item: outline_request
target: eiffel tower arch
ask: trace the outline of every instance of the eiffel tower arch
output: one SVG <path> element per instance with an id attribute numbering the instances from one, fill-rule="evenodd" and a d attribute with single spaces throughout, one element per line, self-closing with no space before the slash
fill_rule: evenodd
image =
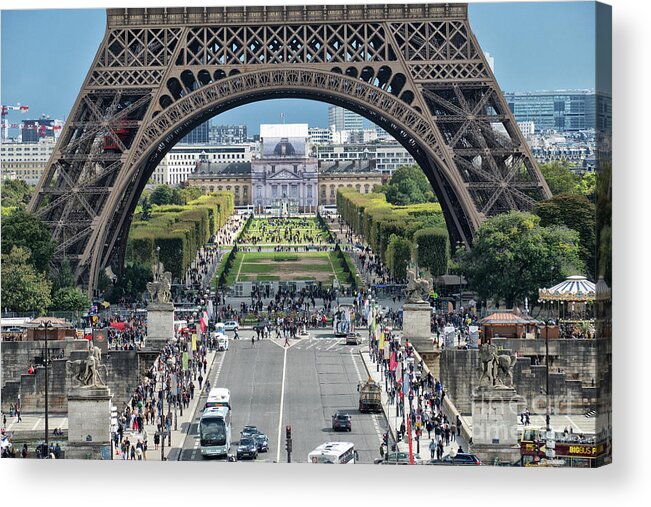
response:
<path id="1" fill-rule="evenodd" d="M 67 256 L 79 283 L 92 293 L 102 269 L 122 260 L 133 212 L 147 180 L 169 149 L 198 124 L 222 112 L 247 103 L 276 98 L 306 98 L 343 106 L 380 125 L 407 149 L 427 175 L 442 206 L 452 240 L 471 245 L 474 232 L 486 217 L 514 209 L 529 210 L 535 202 L 551 195 L 469 25 L 466 4 L 391 4 L 344 6 L 211 7 L 107 9 L 107 30 L 29 208 L 49 226 L 56 245 L 54 265 Z"/>

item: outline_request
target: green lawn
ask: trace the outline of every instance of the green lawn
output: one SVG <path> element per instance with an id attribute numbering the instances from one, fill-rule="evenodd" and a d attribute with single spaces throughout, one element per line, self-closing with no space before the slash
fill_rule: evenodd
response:
<path id="1" fill-rule="evenodd" d="M 265 244 L 302 245 L 314 243 L 323 243 L 327 242 L 329 236 L 328 231 L 322 228 L 316 218 L 304 218 L 295 217 L 291 218 L 274 219 L 272 218 L 255 218 L 245 232 L 239 239 L 241 244 L 256 244 L 261 245 Z"/>

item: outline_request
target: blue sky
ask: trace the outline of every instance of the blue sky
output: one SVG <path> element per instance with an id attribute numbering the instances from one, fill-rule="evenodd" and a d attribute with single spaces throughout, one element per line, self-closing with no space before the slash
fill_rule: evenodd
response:
<path id="1" fill-rule="evenodd" d="M 504 91 L 526 91 L 552 89 L 595 88 L 595 5 L 591 2 L 533 2 L 529 3 L 492 3 L 470 4 L 471 26 L 483 49 L 495 57 L 495 75 Z M 1 98 L 3 104 L 23 103 L 31 107 L 26 115 L 10 115 L 11 122 L 47 114 L 54 119 L 67 117 L 103 37 L 105 26 L 105 10 L 67 9 L 58 10 L 3 11 L 1 22 L 1 47 L 2 57 Z M 327 126 L 327 105 L 319 102 L 286 99 L 260 102 L 237 108 L 215 117 L 212 121 L 222 123 L 244 123 L 249 125 L 249 133 L 257 133 L 259 124 L 280 121 L 280 112 L 285 112 L 286 123 L 306 122 L 313 126 Z"/>

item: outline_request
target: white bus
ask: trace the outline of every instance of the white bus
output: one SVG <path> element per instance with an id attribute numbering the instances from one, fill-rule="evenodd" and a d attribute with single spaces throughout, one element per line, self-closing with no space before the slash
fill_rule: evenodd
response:
<path id="1" fill-rule="evenodd" d="M 317 463 L 332 464 L 353 464 L 359 459 L 357 452 L 354 448 L 354 444 L 349 442 L 328 442 L 319 446 L 309 453 L 307 460 L 308 463 L 319 464 Z"/>
<path id="2" fill-rule="evenodd" d="M 230 399 L 231 397 L 230 390 L 226 388 L 212 388 L 209 393 L 207 400 L 204 406 L 204 410 L 211 408 L 220 407 L 225 407 L 231 410 Z"/>
<path id="3" fill-rule="evenodd" d="M 200 446 L 202 457 L 227 456 L 231 443 L 231 431 L 230 410 L 226 407 L 207 408 L 202 414 L 199 424 Z"/>

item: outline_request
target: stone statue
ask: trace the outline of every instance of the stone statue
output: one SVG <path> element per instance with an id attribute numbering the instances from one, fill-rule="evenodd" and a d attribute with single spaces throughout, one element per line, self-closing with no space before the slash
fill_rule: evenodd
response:
<path id="1" fill-rule="evenodd" d="M 428 280 L 424 278 L 419 278 L 416 268 L 410 266 L 407 270 L 407 277 L 408 281 L 407 290 L 407 303 L 413 303 L 424 302 L 424 298 L 428 296 L 430 288 L 430 284 Z"/>
<path id="2" fill-rule="evenodd" d="M 154 282 L 147 282 L 147 289 L 150 294 L 152 302 L 167 303 L 171 300 L 171 287 L 172 277 L 171 272 L 166 271 L 161 275 L 155 272 L 154 275 Z"/>
<path id="3" fill-rule="evenodd" d="M 498 354 L 496 346 L 492 344 L 482 344 L 480 347 L 481 374 L 479 382 L 480 386 L 499 387 L 507 386 L 512 388 L 513 384 L 513 369 L 517 360 L 516 355 Z"/>
<path id="4" fill-rule="evenodd" d="M 100 367 L 104 368 L 106 374 L 108 374 L 106 366 L 101 363 L 101 350 L 98 346 L 89 349 L 87 358 L 82 360 L 68 361 L 66 364 L 66 370 L 68 374 L 72 375 L 73 382 L 75 382 L 76 387 L 106 387 L 106 385 L 100 376 Z"/>

